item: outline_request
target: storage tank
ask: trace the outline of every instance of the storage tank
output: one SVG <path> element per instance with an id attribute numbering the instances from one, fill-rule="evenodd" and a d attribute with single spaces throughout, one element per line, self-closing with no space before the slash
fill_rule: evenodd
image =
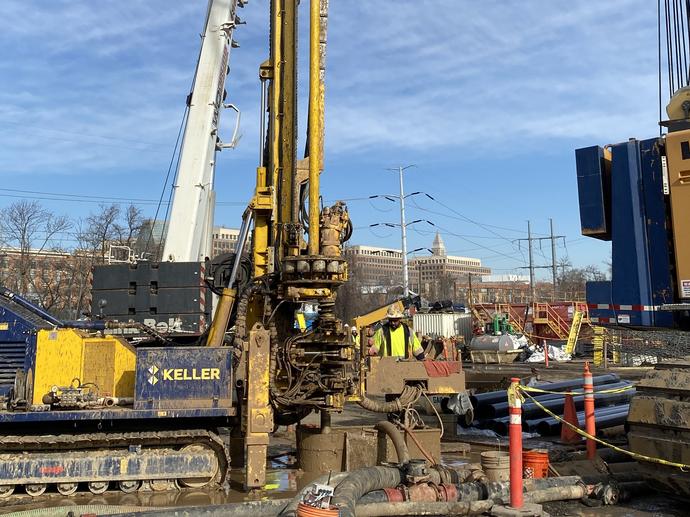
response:
<path id="1" fill-rule="evenodd" d="M 525 336 L 520 335 L 508 334 L 494 335 L 487 334 L 483 335 L 475 336 L 471 339 L 468 349 L 473 362 L 488 363 L 500 363 L 513 362 L 519 355 L 522 347 L 526 346 L 528 342 Z"/>

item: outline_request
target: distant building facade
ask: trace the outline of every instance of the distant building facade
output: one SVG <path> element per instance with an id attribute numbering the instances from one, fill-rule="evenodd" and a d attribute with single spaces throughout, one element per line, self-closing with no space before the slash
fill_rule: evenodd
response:
<path id="1" fill-rule="evenodd" d="M 456 283 L 466 283 L 469 275 L 480 277 L 491 274 L 490 268 L 482 266 L 480 259 L 447 255 L 445 245 L 438 232 L 432 246 L 432 254 L 427 256 L 411 256 L 408 261 L 408 270 L 409 286 L 412 291 L 427 296 L 435 296 L 441 294 L 441 285 L 445 288 Z M 358 280 L 363 286 L 400 286 L 402 282 L 402 250 L 372 246 L 356 245 L 346 249 L 345 254 Z"/>
<path id="2" fill-rule="evenodd" d="M 216 226 L 213 228 L 212 243 L 212 256 L 216 256 L 221 254 L 234 252 L 236 249 L 239 236 L 239 229 L 222 227 L 223 226 Z"/>
<path id="3" fill-rule="evenodd" d="M 480 259 L 448 255 L 441 235 L 437 232 L 432 247 L 432 254 L 428 256 L 418 256 L 410 258 L 410 287 L 413 291 L 423 294 L 447 294 L 441 297 L 451 298 L 448 284 L 465 283 L 470 275 L 480 277 L 491 274 L 491 269 L 483 266 Z"/>
<path id="4" fill-rule="evenodd" d="M 348 260 L 352 271 L 356 271 L 357 280 L 364 286 L 390 286 L 402 283 L 402 254 L 400 250 L 364 245 L 356 245 L 345 248 L 344 253 Z"/>

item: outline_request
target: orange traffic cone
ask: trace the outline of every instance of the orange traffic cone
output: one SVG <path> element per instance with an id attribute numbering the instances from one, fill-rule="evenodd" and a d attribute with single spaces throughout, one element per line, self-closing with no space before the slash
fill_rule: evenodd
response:
<path id="1" fill-rule="evenodd" d="M 579 428 L 579 422 L 575 405 L 572 395 L 569 394 L 565 396 L 563 415 L 565 421 Z M 566 443 L 578 443 L 582 438 L 570 427 L 562 423 L 561 428 L 561 442 Z"/>

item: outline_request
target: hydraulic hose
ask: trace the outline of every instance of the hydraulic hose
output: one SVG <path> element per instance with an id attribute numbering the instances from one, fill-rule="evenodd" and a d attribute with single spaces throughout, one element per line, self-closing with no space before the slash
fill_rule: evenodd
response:
<path id="1" fill-rule="evenodd" d="M 464 482 L 455 484 L 456 495 L 458 501 L 466 502 L 488 500 L 501 502 L 509 500 L 510 492 L 509 482 L 488 482 L 477 481 L 473 482 Z M 537 497 L 556 497 L 559 493 L 568 495 L 571 488 L 575 486 L 583 487 L 581 478 L 577 476 L 568 476 L 559 478 L 540 478 L 524 480 L 524 489 L 526 494 L 543 494 Z M 376 490 L 366 494 L 356 503 L 360 505 L 383 502 L 391 502 L 385 490 Z M 414 492 L 410 490 L 405 493 L 401 492 L 400 497 L 410 497 L 407 502 L 423 502 L 415 499 Z M 432 478 L 432 483 L 439 485 Z M 430 471 L 433 475 L 433 467 Z"/>
<path id="2" fill-rule="evenodd" d="M 410 460 L 410 456 L 408 448 L 403 436 L 400 432 L 391 422 L 385 421 L 380 421 L 373 427 L 377 430 L 385 433 L 391 440 L 395 449 L 399 464 L 407 464 Z"/>
<path id="3" fill-rule="evenodd" d="M 577 499 L 581 499 L 587 496 L 587 487 L 582 484 L 575 485 L 549 488 L 532 492 L 528 492 L 525 496 L 526 501 L 537 504 L 555 501 L 560 501 Z"/>
<path id="4" fill-rule="evenodd" d="M 399 397 L 392 401 L 386 402 L 381 402 L 370 399 L 365 396 L 358 402 L 360 406 L 369 411 L 383 413 L 394 413 L 402 411 L 406 407 L 414 403 L 421 395 L 421 388 L 411 386 L 407 385 L 403 390 L 403 391 Z"/>
<path id="5" fill-rule="evenodd" d="M 491 501 L 474 501 L 472 502 L 419 502 L 389 503 L 376 503 L 358 506 L 356 510 L 356 517 L 394 516 L 398 517 L 407 516 L 438 516 L 461 515 L 479 515 L 484 513 L 490 511 L 495 502 Z"/>
<path id="6" fill-rule="evenodd" d="M 357 501 L 365 494 L 375 490 L 379 490 L 398 486 L 401 482 L 402 478 L 400 469 L 391 467 L 369 467 L 354 471 L 348 476 L 336 487 L 332 501 L 332 504 L 339 507 L 341 517 L 356 517 L 355 509 Z"/>

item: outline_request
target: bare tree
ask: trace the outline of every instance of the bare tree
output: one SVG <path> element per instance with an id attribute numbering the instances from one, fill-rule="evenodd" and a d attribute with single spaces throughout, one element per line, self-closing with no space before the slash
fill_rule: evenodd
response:
<path id="1" fill-rule="evenodd" d="M 133 247 L 144 223 L 143 210 L 135 205 L 130 204 L 124 211 L 122 215 L 122 222 L 116 225 L 116 231 L 118 235 L 118 244 L 124 246 Z"/>
<path id="2" fill-rule="evenodd" d="M 121 213 L 120 205 L 114 204 L 109 205 L 99 205 L 99 211 L 90 213 L 81 226 L 82 235 L 81 238 L 93 252 L 93 256 L 99 256 L 102 262 L 105 259 L 108 247 L 112 242 L 116 241 L 120 231 L 118 220 L 119 220 Z"/>
<path id="3" fill-rule="evenodd" d="M 0 231 L 5 244 L 14 248 L 19 252 L 19 259 L 14 263 L 18 276 L 15 288 L 22 294 L 28 294 L 30 272 L 34 268 L 35 256 L 50 248 L 49 244 L 55 236 L 70 229 L 72 225 L 67 216 L 58 216 L 47 210 L 37 201 L 19 200 L 0 210 Z"/>
<path id="4" fill-rule="evenodd" d="M 574 268 L 568 259 L 564 259 L 559 262 L 559 267 L 560 271 L 557 277 L 558 287 L 559 291 L 568 299 L 575 300 L 580 300 L 585 298 L 585 286 L 588 281 L 601 281 L 606 280 L 606 274 L 599 270 L 598 266 L 592 265 L 581 268 Z"/>

